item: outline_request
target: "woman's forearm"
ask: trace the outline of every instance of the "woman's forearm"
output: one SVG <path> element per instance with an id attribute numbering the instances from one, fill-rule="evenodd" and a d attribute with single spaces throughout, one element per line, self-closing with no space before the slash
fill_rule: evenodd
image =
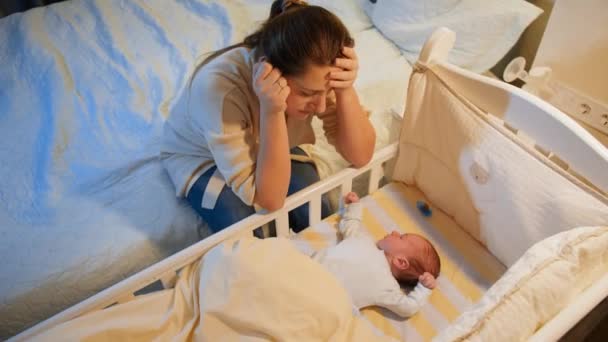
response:
<path id="1" fill-rule="evenodd" d="M 282 207 L 287 195 L 291 172 L 291 167 L 288 138 L 285 115 L 284 113 L 269 114 L 261 113 L 260 118 L 260 144 L 257 157 L 255 176 L 256 193 L 254 202 L 265 209 L 272 211 L 276 210 Z"/>
<path id="2" fill-rule="evenodd" d="M 337 144 L 338 149 L 344 158 L 356 167 L 360 167 L 366 165 L 371 159 L 374 151 L 376 135 L 374 129 L 360 103 L 356 91 L 351 87 L 336 92 L 336 100 L 338 125 Z"/>

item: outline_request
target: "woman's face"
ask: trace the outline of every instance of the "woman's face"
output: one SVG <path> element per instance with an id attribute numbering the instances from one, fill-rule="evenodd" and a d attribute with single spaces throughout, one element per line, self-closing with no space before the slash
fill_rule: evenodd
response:
<path id="1" fill-rule="evenodd" d="M 339 68 L 332 66 L 325 66 L 313 65 L 308 67 L 304 74 L 297 76 L 286 77 L 291 92 L 287 98 L 287 109 L 286 114 L 291 118 L 302 120 L 316 113 L 323 113 L 326 109 L 326 97 L 331 89 L 329 86 L 330 77 L 329 76 L 331 71 L 340 71 Z"/>

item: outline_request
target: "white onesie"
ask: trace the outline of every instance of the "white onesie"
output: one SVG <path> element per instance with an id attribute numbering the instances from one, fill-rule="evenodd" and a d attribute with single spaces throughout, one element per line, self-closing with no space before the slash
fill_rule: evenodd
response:
<path id="1" fill-rule="evenodd" d="M 337 245 L 324 249 L 313 255 L 313 259 L 320 263 L 340 281 L 350 295 L 355 306 L 359 309 L 374 305 L 383 307 L 403 317 L 409 317 L 415 314 L 426 301 L 431 291 L 420 283 L 406 296 L 391 272 L 389 264 L 383 251 L 376 246 L 376 242 L 362 226 L 362 203 L 356 202 L 346 207 L 339 225 L 339 230 L 343 238 Z"/>

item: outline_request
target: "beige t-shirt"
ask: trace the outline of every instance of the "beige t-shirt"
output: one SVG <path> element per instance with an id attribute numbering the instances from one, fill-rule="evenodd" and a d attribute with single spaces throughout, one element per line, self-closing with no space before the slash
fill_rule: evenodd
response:
<path id="1" fill-rule="evenodd" d="M 245 204 L 252 205 L 255 194 L 255 171 L 259 140 L 259 103 L 252 86 L 253 66 L 255 62 L 254 51 L 247 48 L 235 48 L 219 56 L 199 70 L 193 78 L 191 88 L 186 86 L 173 108 L 164 128 L 163 144 L 161 150 L 161 158 L 176 188 L 176 195 L 186 196 L 191 186 L 199 176 L 215 164 L 226 183 Z M 287 116 L 287 126 L 290 147 L 315 143 L 315 136 L 311 125 L 312 116 L 304 120 L 291 120 Z M 336 105 L 332 98 L 328 98 L 327 109 L 323 114 L 316 114 L 323 122 L 323 128 L 329 142 L 334 145 L 337 133 Z"/>

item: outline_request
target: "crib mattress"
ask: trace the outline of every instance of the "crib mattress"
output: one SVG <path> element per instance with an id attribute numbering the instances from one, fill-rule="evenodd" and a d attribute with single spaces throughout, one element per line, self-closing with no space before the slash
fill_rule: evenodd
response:
<path id="1" fill-rule="evenodd" d="M 428 341 L 480 298 L 485 291 L 503 274 L 506 268 L 479 243 L 458 226 L 450 217 L 431 205 L 432 213 L 431 217 L 424 217 L 416 207 L 416 201 L 426 200 L 421 192 L 415 188 L 399 183 L 390 183 L 371 195 L 361 199 L 364 206 L 363 222 L 365 227 L 375 238 L 380 239 L 392 230 L 424 235 L 434 244 L 441 258 L 442 268 L 437 287 L 433 292 L 428 303 L 414 316 L 406 320 L 400 318 L 381 308 L 367 308 L 362 310 L 362 314 L 378 332 L 399 340 L 414 341 Z M 294 236 L 294 241 L 300 250 L 308 254 L 326 247 L 336 244 L 338 240 L 337 225 L 340 217 L 336 214 Z"/>

